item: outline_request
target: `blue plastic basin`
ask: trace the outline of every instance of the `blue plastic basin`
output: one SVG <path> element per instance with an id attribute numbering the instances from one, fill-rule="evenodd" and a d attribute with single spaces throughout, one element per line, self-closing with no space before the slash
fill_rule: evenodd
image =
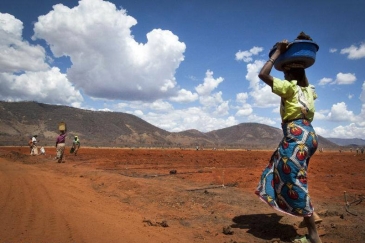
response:
<path id="1" fill-rule="evenodd" d="M 283 67 L 285 64 L 292 63 L 300 63 L 304 64 L 304 67 L 307 68 L 313 65 L 316 59 L 316 53 L 319 49 L 319 47 L 315 42 L 308 40 L 296 40 L 288 44 L 289 45 L 288 50 L 280 55 L 275 61 L 274 66 L 276 70 L 283 71 Z M 269 55 L 270 58 L 276 49 L 276 45 L 270 50 Z"/>

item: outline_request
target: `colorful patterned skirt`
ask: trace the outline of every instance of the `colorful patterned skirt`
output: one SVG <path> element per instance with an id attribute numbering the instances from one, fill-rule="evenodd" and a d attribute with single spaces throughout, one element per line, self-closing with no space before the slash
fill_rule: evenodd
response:
<path id="1" fill-rule="evenodd" d="M 282 126 L 284 137 L 276 150 L 273 154 L 268 165 L 263 172 L 258 186 L 255 192 L 261 199 L 277 210 L 296 216 L 311 216 L 313 212 L 313 207 L 308 193 L 307 174 L 307 168 L 310 158 L 315 152 L 318 146 L 318 141 L 316 133 L 308 120 L 301 119 L 287 123 L 283 123 Z"/>

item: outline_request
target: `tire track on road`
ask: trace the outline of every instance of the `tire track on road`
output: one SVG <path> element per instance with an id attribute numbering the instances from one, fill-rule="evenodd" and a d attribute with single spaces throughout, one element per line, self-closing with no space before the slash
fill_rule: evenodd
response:
<path id="1" fill-rule="evenodd" d="M 55 192 L 50 192 L 48 187 L 43 183 L 51 180 L 39 172 L 36 167 L 25 165 L 23 166 L 18 164 L 4 161 L 0 158 L 0 180 L 4 183 L 1 183 L 0 188 L 1 193 L 0 200 L 1 215 L 0 230 L 0 242 L 28 242 L 37 239 L 42 239 L 46 242 L 79 242 L 83 242 L 81 238 L 75 239 L 69 223 L 63 214 L 55 197 Z M 29 168 L 24 169 L 24 166 Z"/>

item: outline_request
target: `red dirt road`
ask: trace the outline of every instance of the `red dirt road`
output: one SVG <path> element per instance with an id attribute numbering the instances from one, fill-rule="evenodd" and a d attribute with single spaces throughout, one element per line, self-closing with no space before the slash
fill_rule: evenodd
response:
<path id="1" fill-rule="evenodd" d="M 272 151 L 206 150 L 202 151 L 171 149 L 107 149 L 81 148 L 77 157 L 66 152 L 65 163 L 58 164 L 52 159 L 55 155 L 55 148 L 46 148 L 46 155 L 28 156 L 28 147 L 0 147 L 0 243 L 25 242 L 203 242 L 288 242 L 298 234 L 306 233 L 305 228 L 298 228 L 301 218 L 287 216 L 275 211 L 260 201 L 254 193 L 258 180 L 271 155 Z M 332 151 L 315 154 L 309 164 L 309 190 L 316 210 L 324 220 L 318 227 L 323 242 L 365 242 L 365 154 Z M 344 190 L 350 205 L 346 212 Z"/>

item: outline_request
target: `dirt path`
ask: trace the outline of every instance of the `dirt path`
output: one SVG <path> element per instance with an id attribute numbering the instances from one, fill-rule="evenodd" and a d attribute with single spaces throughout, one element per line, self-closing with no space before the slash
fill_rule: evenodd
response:
<path id="1" fill-rule="evenodd" d="M 144 227 L 141 215 L 135 213 L 117 201 L 101 195 L 93 190 L 87 180 L 43 170 L 38 167 L 10 162 L 4 159 L 0 159 L 0 208 L 1 213 L 0 228 L 0 242 L 150 242 L 160 238 L 165 243 L 164 239 L 170 239 L 176 242 L 183 242 L 173 235 L 169 235 L 170 231 L 164 232 L 164 228 L 156 229 Z"/>
<path id="2" fill-rule="evenodd" d="M 305 233 L 305 229 L 299 228 L 300 218 L 286 216 L 278 213 L 259 201 L 253 192 L 260 174 L 271 152 L 245 151 L 202 151 L 152 150 L 82 149 L 77 157 L 66 155 L 66 163 L 59 164 L 52 160 L 54 155 L 50 148 L 47 156 L 27 156 L 27 148 L 0 148 L 0 242 L 149 242 L 275 242 L 290 242 L 290 238 Z M 313 158 L 310 165 L 311 183 L 310 191 L 317 210 L 325 221 L 318 226 L 323 235 L 322 242 L 365 242 L 365 202 L 351 205 L 350 209 L 356 216 L 345 211 L 343 191 L 347 191 L 349 201 L 354 201 L 358 195 L 364 195 L 365 187 L 365 154 L 363 157 L 352 154 L 322 153 Z"/>

